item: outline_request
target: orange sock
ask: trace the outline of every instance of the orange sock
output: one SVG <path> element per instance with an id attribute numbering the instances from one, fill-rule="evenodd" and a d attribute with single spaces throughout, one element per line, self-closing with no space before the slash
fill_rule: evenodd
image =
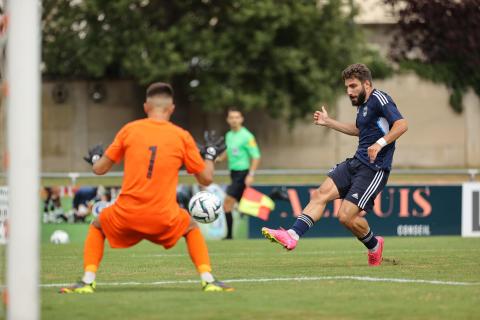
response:
<path id="1" fill-rule="evenodd" d="M 84 247 L 84 270 L 91 272 L 96 273 L 103 256 L 104 250 L 104 243 L 105 237 L 101 230 L 97 228 L 90 224 Z"/>
<path id="2" fill-rule="evenodd" d="M 184 236 L 186 240 L 188 249 L 191 259 L 196 267 L 199 273 L 211 272 L 211 268 L 208 250 L 205 240 L 199 228 L 197 227 L 190 231 Z"/>

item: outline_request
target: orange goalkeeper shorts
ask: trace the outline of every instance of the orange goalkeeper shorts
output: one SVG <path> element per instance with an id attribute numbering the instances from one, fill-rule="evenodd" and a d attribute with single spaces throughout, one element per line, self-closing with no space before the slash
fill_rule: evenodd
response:
<path id="1" fill-rule="evenodd" d="M 152 213 L 126 213 L 118 209 L 115 204 L 104 209 L 99 216 L 101 227 L 109 243 L 112 248 L 127 248 L 132 246 L 144 239 L 163 246 L 166 249 L 173 247 L 176 243 L 185 233 L 190 223 L 190 216 L 185 209 L 178 208 L 178 213 L 165 215 Z"/>

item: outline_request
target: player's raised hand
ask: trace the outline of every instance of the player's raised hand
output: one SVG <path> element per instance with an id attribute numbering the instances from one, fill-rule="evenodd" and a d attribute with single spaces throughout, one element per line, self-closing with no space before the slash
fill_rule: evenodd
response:
<path id="1" fill-rule="evenodd" d="M 217 137 L 214 131 L 205 131 L 204 134 L 205 145 L 199 145 L 200 152 L 205 159 L 214 161 L 218 156 L 226 150 L 226 145 L 224 141 L 224 136 Z"/>
<path id="2" fill-rule="evenodd" d="M 326 126 L 329 118 L 328 114 L 324 106 L 322 106 L 322 110 L 320 111 L 315 111 L 313 116 L 314 120 L 314 124 L 319 125 Z"/>
<path id="3" fill-rule="evenodd" d="M 104 152 L 104 148 L 103 148 L 102 144 L 97 144 L 88 150 L 88 155 L 82 158 L 85 160 L 85 161 L 92 165 L 101 158 Z"/>

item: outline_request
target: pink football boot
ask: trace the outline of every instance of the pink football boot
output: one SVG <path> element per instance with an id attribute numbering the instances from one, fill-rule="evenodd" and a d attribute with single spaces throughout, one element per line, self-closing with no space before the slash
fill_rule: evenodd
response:
<path id="1" fill-rule="evenodd" d="M 374 252 L 368 252 L 368 262 L 369 266 L 377 266 L 381 265 L 383 259 L 382 255 L 384 246 L 384 241 L 383 237 L 377 236 L 376 238 L 378 241 L 378 247 L 376 251 Z"/>
<path id="2" fill-rule="evenodd" d="M 292 250 L 296 247 L 297 243 L 297 239 L 296 241 L 287 231 L 282 228 L 278 229 L 271 229 L 264 227 L 262 229 L 262 233 L 265 237 L 265 238 L 269 239 L 273 242 L 277 242 L 278 243 L 288 250 Z"/>

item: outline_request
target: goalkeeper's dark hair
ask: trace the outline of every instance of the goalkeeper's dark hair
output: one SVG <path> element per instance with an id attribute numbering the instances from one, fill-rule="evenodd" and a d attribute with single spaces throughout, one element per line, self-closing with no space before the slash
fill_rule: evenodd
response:
<path id="1" fill-rule="evenodd" d="M 372 76 L 370 71 L 366 65 L 364 64 L 356 63 L 358 64 L 353 64 L 348 66 L 344 71 L 343 69 L 342 76 L 343 80 L 355 78 L 359 80 L 363 83 L 368 80 L 371 84 L 372 82 Z"/>
<path id="2" fill-rule="evenodd" d="M 153 83 L 147 88 L 146 93 L 146 97 L 148 98 L 152 97 L 156 95 L 165 95 L 173 98 L 174 94 L 173 88 L 170 84 L 161 82 L 157 82 Z"/>

